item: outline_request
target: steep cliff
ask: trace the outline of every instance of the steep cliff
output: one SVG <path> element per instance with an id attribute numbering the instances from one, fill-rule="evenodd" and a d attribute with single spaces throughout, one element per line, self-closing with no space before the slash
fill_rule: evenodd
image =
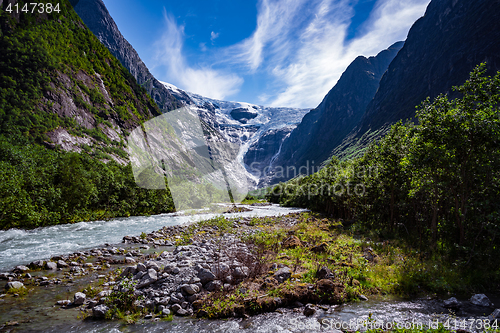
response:
<path id="1" fill-rule="evenodd" d="M 481 62 L 486 62 L 491 73 L 500 69 L 500 22 L 498 13 L 500 12 L 500 1 L 496 0 L 433 0 L 429 5 L 424 16 L 414 23 L 409 32 L 404 46 L 391 63 L 386 73 L 381 80 L 379 89 L 367 108 L 359 124 L 336 150 L 336 155 L 345 155 L 350 150 L 366 146 L 369 136 L 378 137 L 392 124 L 401 119 L 413 118 L 415 114 L 415 107 L 428 97 L 432 99 L 442 93 L 447 93 L 454 97 L 451 87 L 463 84 L 474 67 Z"/>
<path id="2" fill-rule="evenodd" d="M 105 6 L 102 0 L 79 0 L 74 5 L 74 9 L 86 25 L 122 64 L 126 68 L 127 68 L 141 86 L 143 86 L 160 108 L 164 112 L 175 109 L 183 105 L 175 98 L 170 93 L 150 72 L 135 50 L 123 36 L 116 25 Z"/>
<path id="3" fill-rule="evenodd" d="M 361 118 L 368 104 L 375 95 L 381 78 L 389 64 L 403 45 L 403 42 L 398 42 L 373 57 L 366 58 L 360 55 L 349 65 L 336 84 L 325 97 L 318 107 L 305 115 L 302 121 L 284 142 L 280 154 L 272 164 L 272 167 L 285 168 L 292 168 L 298 171 L 301 166 L 320 164 L 331 156 L 332 151 L 357 124 Z M 276 177 L 272 182 L 287 180 Z"/>

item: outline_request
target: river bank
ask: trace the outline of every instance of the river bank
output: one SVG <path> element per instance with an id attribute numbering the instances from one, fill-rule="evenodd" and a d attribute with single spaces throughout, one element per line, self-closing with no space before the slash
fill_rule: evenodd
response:
<path id="1" fill-rule="evenodd" d="M 165 227 L 150 233 L 124 237 L 121 246 L 108 246 L 60 257 L 53 257 L 52 264 L 35 262 L 31 266 L 41 266 L 35 271 L 18 267 L 15 272 L 3 276 L 12 280 L 21 280 L 29 287 L 27 291 L 13 289 L 0 299 L 9 301 L 24 297 L 28 303 L 36 288 L 67 289 L 65 293 L 52 294 L 52 308 L 58 301 L 59 314 L 66 312 L 80 316 L 84 323 L 102 325 L 102 317 L 120 319 L 124 322 L 150 322 L 179 321 L 181 316 L 195 316 L 205 318 L 238 317 L 243 321 L 252 319 L 256 313 L 281 311 L 285 315 L 288 311 L 302 318 L 313 317 L 333 311 L 338 305 L 349 301 L 376 298 L 392 293 L 399 293 L 407 287 L 402 283 L 409 273 L 418 271 L 417 261 L 397 245 L 389 243 L 379 243 L 350 235 L 343 230 L 340 222 L 309 213 L 300 213 L 277 217 L 238 217 L 231 219 L 218 217 L 187 225 Z M 47 277 L 41 269 L 54 264 L 59 268 Z M 495 308 L 478 308 L 487 317 Z M 15 325 L 16 317 L 3 323 Z M 460 303 L 453 313 L 460 315 Z M 440 301 L 442 311 L 448 312 Z"/>

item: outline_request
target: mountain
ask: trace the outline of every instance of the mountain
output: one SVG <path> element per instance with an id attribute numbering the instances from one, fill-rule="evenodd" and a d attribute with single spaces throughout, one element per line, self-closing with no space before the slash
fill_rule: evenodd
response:
<path id="1" fill-rule="evenodd" d="M 131 215 L 155 214 L 173 210 L 168 191 L 150 191 L 136 187 L 126 148 L 128 135 L 147 121 L 162 114 L 157 105 L 135 79 L 83 23 L 67 0 L 59 2 L 60 12 L 42 13 L 6 12 L 8 2 L 0 2 L 0 178 L 0 228 L 20 227 L 29 228 L 53 224 Z M 18 0 L 19 9 L 27 2 Z"/>
<path id="2" fill-rule="evenodd" d="M 281 136 L 283 141 L 280 154 L 266 166 L 271 170 L 275 169 L 272 182 L 287 180 L 298 173 L 300 168 L 307 173 L 312 173 L 320 164 L 331 156 L 331 152 L 358 123 L 362 116 L 368 104 L 374 97 L 379 85 L 380 80 L 389 65 L 403 45 L 403 41 L 394 44 L 387 49 L 372 57 L 359 56 L 349 65 L 336 84 L 317 107 L 304 116 L 301 123 L 287 137 Z M 294 171 L 285 174 L 279 173 L 282 169 Z"/>
<path id="3" fill-rule="evenodd" d="M 496 0 L 433 0 L 429 4 L 424 16 L 415 22 L 411 28 L 403 47 L 391 63 L 386 73 L 381 80 L 377 93 L 368 106 L 360 122 L 356 127 L 335 150 L 336 155 L 345 156 L 352 151 L 367 145 L 370 137 L 380 137 L 390 125 L 401 119 L 412 119 L 415 114 L 415 107 L 428 97 L 432 99 L 442 93 L 448 94 L 452 97 L 456 96 L 451 88 L 463 84 L 474 67 L 481 62 L 486 62 L 490 73 L 500 70 L 500 1 Z"/>
<path id="4" fill-rule="evenodd" d="M 170 93 L 150 72 L 135 50 L 121 34 L 112 17 L 111 17 L 102 0 L 80 0 L 75 2 L 74 9 L 86 25 L 94 34 L 111 52 L 134 77 L 141 86 L 143 86 L 159 107 L 164 112 L 172 110 L 182 106 L 182 103 L 175 98 Z"/>
<path id="5" fill-rule="evenodd" d="M 247 172 L 246 176 L 252 187 L 256 187 L 260 182 L 261 170 L 267 166 L 273 157 L 279 155 L 280 148 L 283 137 L 288 135 L 297 125 L 309 110 L 305 109 L 284 107 L 267 107 L 243 102 L 225 101 L 204 97 L 200 95 L 184 91 L 171 84 L 163 82 L 172 95 L 198 111 L 199 118 L 218 131 L 229 142 L 238 145 L 238 160 L 245 165 Z"/>

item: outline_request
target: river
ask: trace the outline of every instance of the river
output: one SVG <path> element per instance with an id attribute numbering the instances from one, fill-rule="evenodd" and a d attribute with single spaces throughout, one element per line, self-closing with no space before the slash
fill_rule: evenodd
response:
<path id="1" fill-rule="evenodd" d="M 430 298 L 408 300 L 389 296 L 376 296 L 367 301 L 319 308 L 312 317 L 306 317 L 297 309 L 280 309 L 276 312 L 258 315 L 245 319 L 209 320 L 175 317 L 172 322 L 145 320 L 133 325 L 126 325 L 122 323 L 90 320 L 83 321 L 78 319 L 79 309 L 64 309 L 54 306 L 55 299 L 71 299 L 75 292 L 81 290 L 88 283 L 97 279 L 91 274 L 69 285 L 51 285 L 44 288 L 38 288 L 23 299 L 9 296 L 0 298 L 0 331 L 6 329 L 25 332 L 178 332 L 186 333 L 199 332 L 260 332 L 264 333 L 279 332 L 338 332 L 337 329 L 364 330 L 363 322 L 376 327 L 393 323 L 403 325 L 434 325 L 436 320 L 463 328 L 469 331 L 483 331 L 474 327 L 480 325 L 478 321 L 471 323 L 470 319 L 485 320 L 494 309 L 473 306 L 464 299 L 461 311 L 457 313 L 451 313 L 442 307 L 442 299 Z M 212 213 L 189 215 L 173 213 L 146 217 L 119 218 L 108 221 L 82 222 L 68 225 L 61 225 L 35 229 L 29 231 L 13 229 L 0 232 L 0 271 L 10 270 L 16 265 L 25 264 L 38 259 L 47 259 L 52 256 L 84 250 L 100 246 L 106 243 L 119 245 L 124 235 L 138 235 L 160 229 L 164 226 L 177 225 L 210 218 L 216 215 Z M 252 211 L 224 215 L 228 217 L 247 216 L 274 216 L 303 211 L 302 209 L 281 207 L 276 205 L 269 206 L 245 206 Z M 19 326 L 1 327 L 8 321 L 19 321 Z M 500 301 L 497 295 L 488 295 L 498 308 Z"/>

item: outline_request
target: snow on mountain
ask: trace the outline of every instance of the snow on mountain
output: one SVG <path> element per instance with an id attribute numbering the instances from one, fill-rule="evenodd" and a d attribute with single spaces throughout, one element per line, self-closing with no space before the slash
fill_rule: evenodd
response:
<path id="1" fill-rule="evenodd" d="M 264 137 L 271 137 L 265 134 L 273 133 L 277 131 L 284 133 L 279 139 L 280 140 L 292 131 L 301 121 L 304 115 L 310 111 L 310 109 L 306 109 L 282 107 L 267 107 L 243 102 L 227 101 L 223 101 L 205 97 L 192 93 L 186 92 L 171 84 L 165 82 L 161 82 L 170 92 L 174 96 L 185 104 L 196 108 L 201 118 L 215 128 L 229 141 L 240 145 L 240 149 L 238 155 L 238 159 L 246 168 L 248 172 L 247 176 L 255 188 L 259 183 L 259 176 L 251 173 L 250 166 L 244 163 L 250 160 L 245 157 L 251 147 L 260 146 L 259 150 L 266 149 L 258 142 Z M 264 151 L 262 155 L 271 155 L 274 161 L 279 153 L 281 142 L 276 145 L 263 145 L 273 151 Z"/>

